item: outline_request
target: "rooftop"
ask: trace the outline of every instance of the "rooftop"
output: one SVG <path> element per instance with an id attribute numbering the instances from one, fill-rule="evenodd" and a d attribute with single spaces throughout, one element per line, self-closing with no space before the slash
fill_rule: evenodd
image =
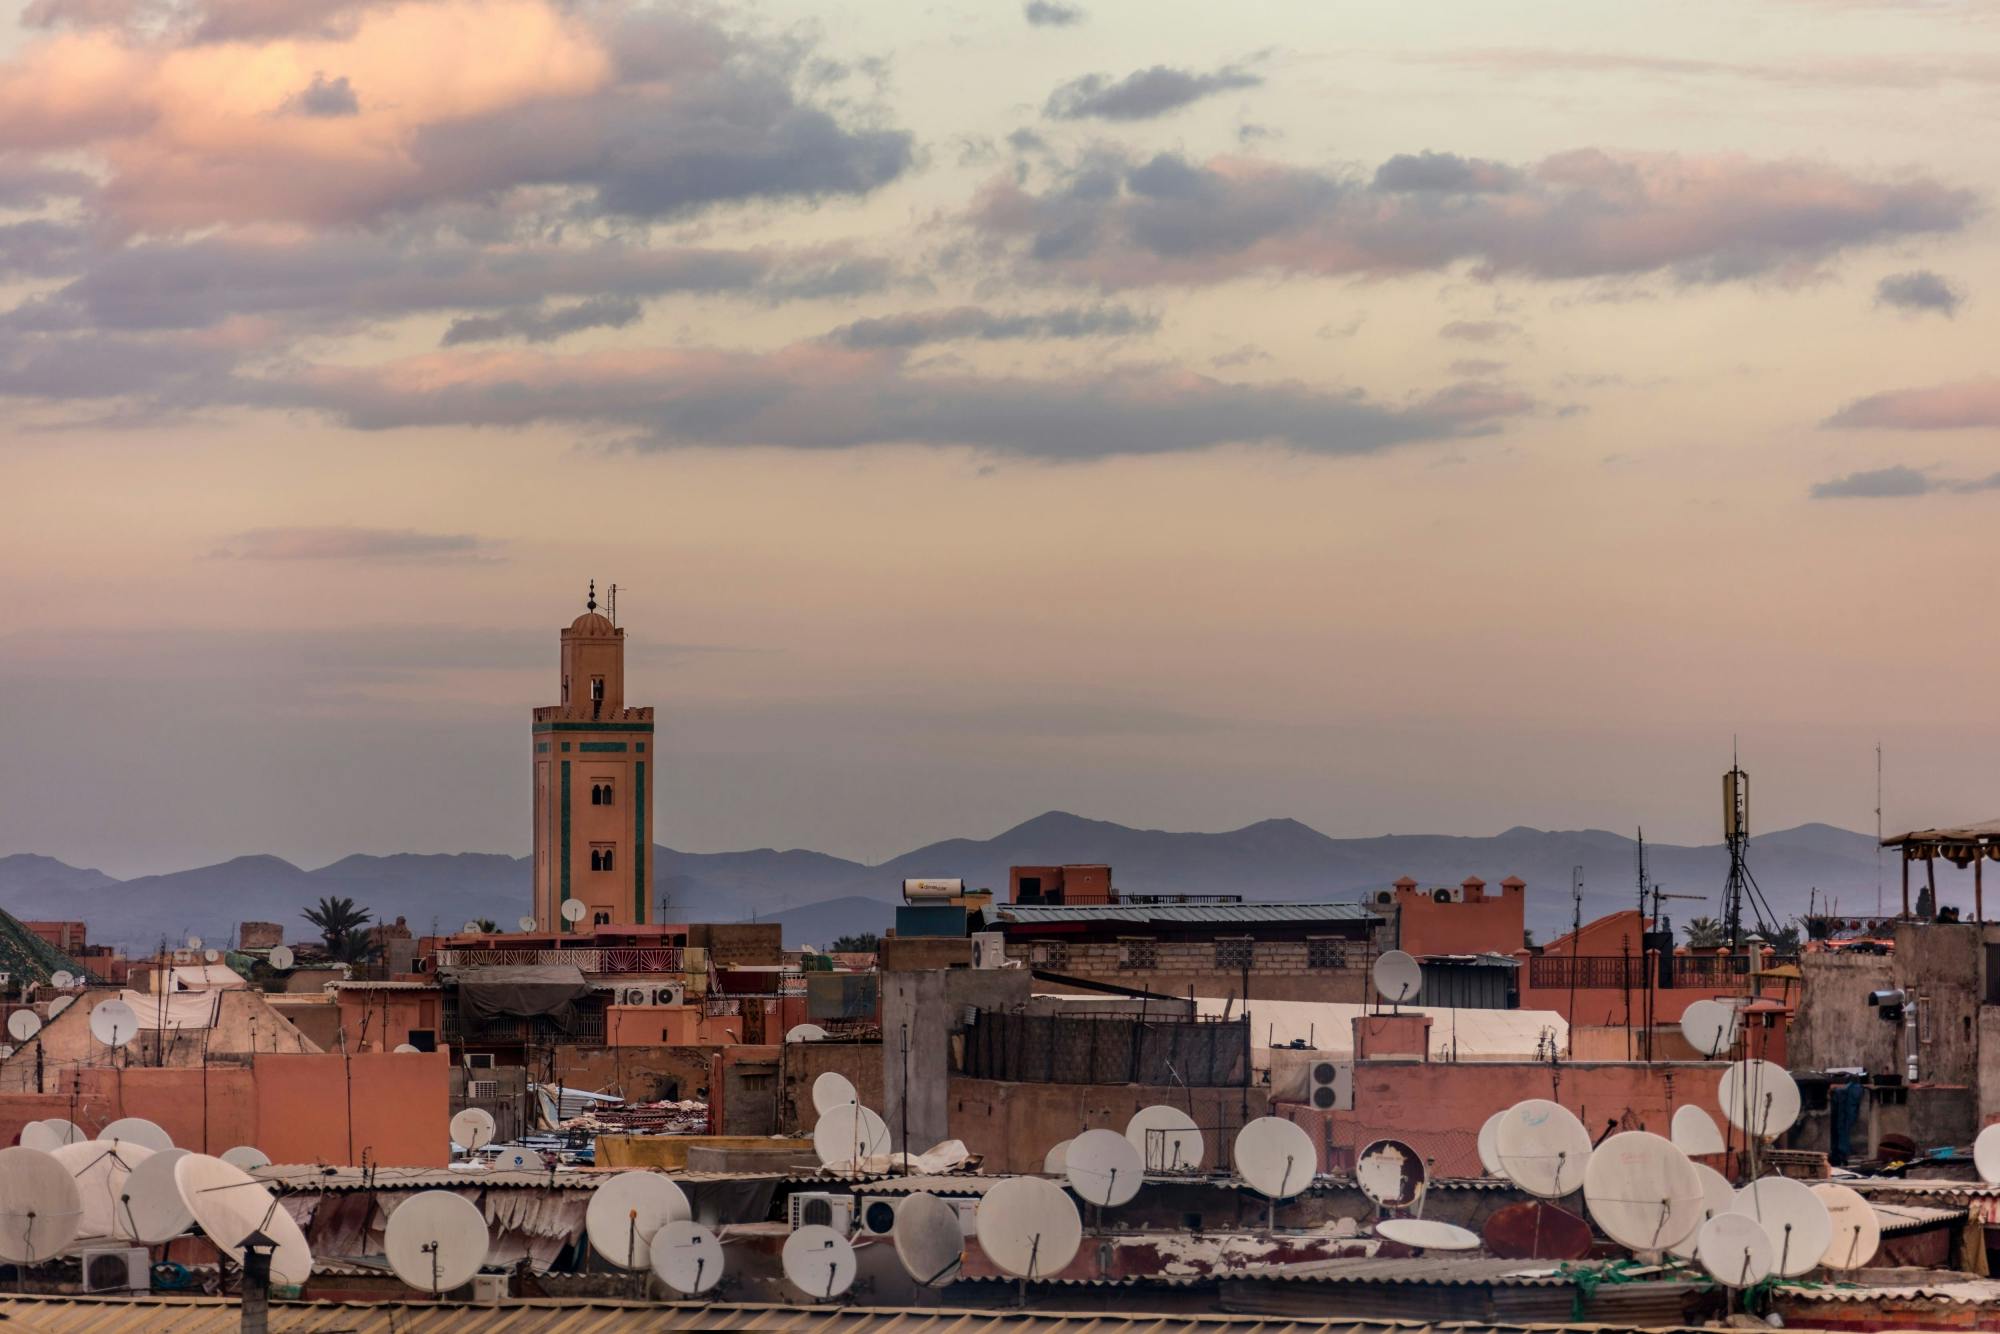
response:
<path id="1" fill-rule="evenodd" d="M 1380 918 L 1363 904 L 1347 903 L 1136 904 L 1128 903 L 1093 905 L 997 905 L 989 911 L 1001 921 L 1024 926 L 1100 922 L 1146 924 L 1220 924 L 1326 922 L 1370 923 Z"/>

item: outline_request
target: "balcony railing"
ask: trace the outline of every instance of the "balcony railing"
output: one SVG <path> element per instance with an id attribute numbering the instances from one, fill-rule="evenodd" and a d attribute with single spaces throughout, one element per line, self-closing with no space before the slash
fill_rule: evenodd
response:
<path id="1" fill-rule="evenodd" d="M 1537 989 L 1645 989 L 1650 967 L 1658 968 L 1659 958 L 1622 955 L 1545 955 L 1530 957 L 1528 986 Z M 1673 955 L 1667 972 L 1656 984 L 1670 989 L 1740 990 L 1749 965 L 1743 955 Z"/>
<path id="2" fill-rule="evenodd" d="M 1672 961 L 1672 986 L 1676 988 L 1695 988 L 1715 990 L 1736 990 L 1741 988 L 1741 979 L 1748 973 L 1748 960 L 1744 955 L 1675 955 Z"/>
<path id="3" fill-rule="evenodd" d="M 442 967 L 549 965 L 572 964 L 586 974 L 596 975 L 681 972 L 684 968 L 684 950 L 677 947 L 619 947 L 615 948 L 529 949 L 447 948 L 437 951 L 437 963 Z"/>
<path id="4" fill-rule="evenodd" d="M 457 1011 L 447 1010 L 443 1016 L 441 1028 L 443 1041 L 455 1047 L 465 1045 L 503 1045 L 512 1044 L 602 1046 L 605 1040 L 605 1017 L 601 1011 L 578 1012 L 570 1028 L 564 1029 L 545 1017 L 500 1019 L 486 1024 L 469 1027 L 462 1023 Z"/>

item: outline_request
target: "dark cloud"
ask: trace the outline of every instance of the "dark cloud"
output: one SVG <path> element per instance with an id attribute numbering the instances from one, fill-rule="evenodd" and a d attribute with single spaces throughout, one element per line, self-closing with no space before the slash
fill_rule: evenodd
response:
<path id="1" fill-rule="evenodd" d="M 235 559 L 275 561 L 348 561 L 374 563 L 422 563 L 494 559 L 495 544 L 471 534 L 430 533 L 417 530 L 340 526 L 292 526 L 255 529 L 237 534 L 223 543 L 216 554 Z"/>
<path id="2" fill-rule="evenodd" d="M 1099 119 L 1130 121 L 1156 118 L 1213 94 L 1262 85 L 1261 77 L 1233 67 L 1205 73 L 1154 65 L 1115 81 L 1103 74 L 1086 75 L 1056 88 L 1045 105 L 1045 114 L 1056 119 Z"/>
<path id="3" fill-rule="evenodd" d="M 73 225 L 40 219 L 0 224 L 0 277 L 52 277 L 72 271 L 88 252 L 89 239 L 84 229 Z"/>
<path id="4" fill-rule="evenodd" d="M 643 313 L 640 302 L 626 297 L 600 297 L 570 306 L 551 309 L 517 308 L 492 316 L 460 318 L 450 325 L 441 340 L 444 346 L 517 338 L 532 343 L 553 342 L 572 333 L 598 328 L 623 328 L 637 322 Z"/>
<path id="5" fill-rule="evenodd" d="M 1479 193 L 1507 191 L 1519 182 L 1519 172 L 1510 166 L 1480 159 L 1468 159 L 1454 154 L 1426 151 L 1416 155 L 1398 154 L 1380 165 L 1374 174 L 1373 185 L 1376 190 L 1395 192 Z"/>
<path id="6" fill-rule="evenodd" d="M 95 184 L 90 177 L 80 172 L 0 156 L 0 209 L 31 210 L 64 199 L 86 199 L 95 192 Z"/>
<path id="7" fill-rule="evenodd" d="M 1425 183 L 1423 189 L 1380 189 L 1350 174 L 1241 158 L 1197 162 L 1169 152 L 1140 161 L 1100 148 L 1059 170 L 1040 189 L 1011 180 L 995 181 L 976 202 L 968 220 L 993 248 L 1044 274 L 1100 286 L 1218 282 L 1257 272 L 1388 273 L 1441 269 L 1463 263 L 1482 275 L 1512 274 L 1554 280 L 1663 273 L 1690 285 L 1762 278 L 1797 281 L 1848 250 L 1960 229 L 1981 210 L 1974 193 L 1910 173 L 1871 180 L 1822 163 L 1666 154 L 1614 154 L 1592 149 L 1561 154 L 1517 170 L 1507 190 L 1492 189 L 1503 168 L 1431 155 L 1395 164 L 1387 180 Z"/>
<path id="8" fill-rule="evenodd" d="M 1899 464 L 1875 470 L 1859 471 L 1828 481 L 1815 484 L 1809 493 L 1813 499 L 1863 498 L 1904 498 L 1935 494 L 1967 494 L 2000 489 L 2000 472 L 1982 478 L 1958 480 L 1932 477 L 1925 472 Z"/>
<path id="9" fill-rule="evenodd" d="M 1087 17 L 1085 11 L 1076 6 L 1051 0 L 1028 0 L 1023 11 L 1026 20 L 1030 25 L 1057 27 L 1072 26 L 1081 22 Z"/>
<path id="10" fill-rule="evenodd" d="M 322 73 L 316 72 L 310 84 L 290 100 L 289 108 L 303 116 L 329 118 L 358 115 L 360 110 L 359 102 L 347 76 L 343 75 L 329 81 Z"/>
<path id="11" fill-rule="evenodd" d="M 1914 430 L 1976 429 L 2000 426 L 2000 380 L 1992 378 L 1886 392 L 1865 397 L 1848 404 L 1826 420 L 1824 425 L 1836 428 L 1860 428 Z"/>
<path id="12" fill-rule="evenodd" d="M 1876 288 L 1876 303 L 1908 311 L 1935 312 L 1953 318 L 1964 299 L 1962 293 L 1945 278 L 1929 270 L 1917 270 L 1890 275 L 1880 280 Z"/>
<path id="13" fill-rule="evenodd" d="M 1510 322 L 1497 320 L 1451 321 L 1439 329 L 1440 336 L 1450 339 L 1485 344 L 1501 342 L 1519 335 L 1522 331 L 1520 326 Z"/>
<path id="14" fill-rule="evenodd" d="M 1017 339 L 1073 339 L 1148 333 L 1158 328 L 1159 319 L 1118 305 L 1085 308 L 1075 307 L 1030 314 L 1005 315 L 975 307 L 969 307 L 861 320 L 831 331 L 828 338 L 854 348 L 906 348 L 934 342 L 961 340 L 995 341 Z"/>

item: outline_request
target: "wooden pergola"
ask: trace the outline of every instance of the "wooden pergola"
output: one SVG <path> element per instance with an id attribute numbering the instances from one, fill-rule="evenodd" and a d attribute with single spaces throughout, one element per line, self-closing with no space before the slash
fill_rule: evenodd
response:
<path id="1" fill-rule="evenodd" d="M 1936 902 L 1935 861 L 1941 857 L 1962 870 L 1970 865 L 1974 873 L 1974 913 L 1976 922 L 1983 923 L 1983 862 L 1989 859 L 2000 861 L 2000 820 L 1960 827 L 1919 830 L 1882 838 L 1881 845 L 1901 849 L 1902 917 L 1910 917 L 1910 863 L 1923 860 L 1934 907 Z"/>

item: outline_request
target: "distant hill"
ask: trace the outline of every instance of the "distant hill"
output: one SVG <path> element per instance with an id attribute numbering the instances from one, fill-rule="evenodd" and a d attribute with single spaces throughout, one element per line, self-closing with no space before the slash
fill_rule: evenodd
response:
<path id="1" fill-rule="evenodd" d="M 1335 840 L 1293 819 L 1270 819 L 1220 834 L 1143 830 L 1052 811 L 984 840 L 960 838 L 930 844 L 873 867 L 811 851 L 762 849 L 710 855 L 655 847 L 654 888 L 676 920 L 777 919 L 792 944 L 821 943 L 837 934 L 881 929 L 891 921 L 902 878 L 949 875 L 1004 895 L 1010 865 L 1109 862 L 1119 887 L 1133 892 L 1238 894 L 1256 901 L 1354 900 L 1407 874 L 1428 885 L 1453 884 L 1474 873 L 1493 883 L 1513 873 L 1529 882 L 1529 925 L 1544 940 L 1570 920 L 1571 868 L 1583 868 L 1585 918 L 1636 903 L 1634 840 L 1605 830 L 1547 831 L 1518 826 L 1495 836 L 1396 835 Z M 0 857 L 0 906 L 24 918 L 82 918 L 94 938 L 144 950 L 191 933 L 226 940 L 240 920 L 277 920 L 303 938 L 311 932 L 299 913 L 323 896 L 349 896 L 387 920 L 401 915 L 419 933 L 487 917 L 509 928 L 527 906 L 530 879 L 526 858 L 464 852 L 454 855 L 350 856 L 312 871 L 271 856 L 243 856 L 213 866 L 122 881 L 33 853 Z M 1809 824 L 1753 838 L 1749 863 L 1778 917 L 1804 913 L 1809 889 L 1837 899 L 1845 913 L 1864 916 L 1874 910 L 1877 852 L 1872 837 L 1822 824 Z M 1674 919 L 1718 914 L 1727 858 L 1723 847 L 1647 844 L 1649 872 L 1671 892 L 1708 895 L 1707 903 L 1673 902 L 1667 909 Z"/>

